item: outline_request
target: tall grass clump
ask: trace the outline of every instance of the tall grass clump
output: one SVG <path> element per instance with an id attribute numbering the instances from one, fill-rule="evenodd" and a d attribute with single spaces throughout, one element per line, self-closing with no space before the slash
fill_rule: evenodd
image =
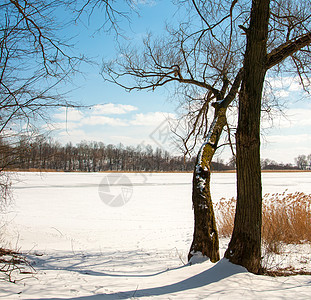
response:
<path id="1" fill-rule="evenodd" d="M 216 202 L 215 208 L 215 212 L 217 221 L 219 236 L 224 237 L 230 237 L 233 231 L 235 213 L 236 205 L 236 199 L 232 197 L 229 200 L 224 198 L 221 198 L 217 204 Z"/>
<path id="2" fill-rule="evenodd" d="M 280 250 L 280 246 L 282 243 L 289 244 L 298 244 L 306 242 L 311 242 L 311 194 L 307 195 L 301 192 L 289 193 L 284 192 L 283 194 L 266 194 L 263 199 L 263 225 L 262 230 L 263 242 L 267 251 L 278 253 Z"/>
<path id="3" fill-rule="evenodd" d="M 284 192 L 283 194 L 266 194 L 263 198 L 263 213 L 262 236 L 263 245 L 265 252 L 278 253 L 280 252 L 282 244 L 298 244 L 311 242 L 311 194 L 307 195 L 301 192 L 290 193 Z M 232 198 L 228 200 L 222 199 L 216 204 L 215 209 L 218 221 L 219 235 L 225 237 L 229 237 L 231 234 L 233 229 L 236 200 Z"/>

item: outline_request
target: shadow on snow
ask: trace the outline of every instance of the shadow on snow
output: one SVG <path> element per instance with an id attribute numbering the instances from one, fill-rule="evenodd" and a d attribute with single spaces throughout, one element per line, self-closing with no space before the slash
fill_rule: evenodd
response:
<path id="1" fill-rule="evenodd" d="M 158 287 L 141 289 L 112 293 L 108 294 L 104 293 L 95 295 L 78 297 L 70 298 L 71 299 L 80 300 L 87 299 L 91 300 L 108 299 L 125 299 L 141 297 L 161 296 L 170 294 L 177 293 L 202 287 L 220 281 L 229 277 L 236 274 L 241 273 L 247 272 L 243 267 L 231 264 L 228 260 L 223 259 L 209 269 L 191 277 L 176 283 Z M 50 300 L 55 299 L 63 299 L 61 298 L 50 298 Z"/>

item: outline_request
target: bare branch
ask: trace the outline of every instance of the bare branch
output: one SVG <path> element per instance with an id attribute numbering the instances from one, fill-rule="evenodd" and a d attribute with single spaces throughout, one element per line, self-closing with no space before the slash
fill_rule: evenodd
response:
<path id="1" fill-rule="evenodd" d="M 310 45 L 311 41 L 311 33 L 308 33 L 294 40 L 287 42 L 286 42 L 270 52 L 267 57 L 266 68 L 269 69 L 278 64 L 287 58 L 308 45 Z"/>

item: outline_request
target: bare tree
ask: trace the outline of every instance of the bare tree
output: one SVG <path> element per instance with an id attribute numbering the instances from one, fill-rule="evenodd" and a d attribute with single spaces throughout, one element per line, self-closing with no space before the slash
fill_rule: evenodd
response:
<path id="1" fill-rule="evenodd" d="M 120 48 L 121 59 L 103 65 L 104 78 L 128 90 L 154 89 L 166 85 L 176 89 L 177 94 L 182 94 L 187 103 L 191 103 L 194 108 L 189 115 L 192 127 L 184 139 L 187 151 L 195 145 L 198 136 L 203 136 L 204 142 L 199 151 L 193 179 L 193 202 L 195 213 L 195 227 L 194 238 L 189 256 L 198 251 L 215 261 L 219 258 L 217 232 L 213 212 L 209 187 L 210 173 L 210 163 L 219 141 L 220 136 L 226 123 L 226 110 L 238 94 L 242 82 L 244 97 L 246 88 L 250 98 L 254 97 L 247 79 L 251 71 L 247 71 L 252 65 L 246 61 L 254 62 L 250 49 L 245 51 L 250 44 L 255 47 L 250 37 L 262 25 L 255 20 L 257 16 L 252 15 L 256 2 L 242 1 L 180 1 L 183 6 L 187 6 L 187 12 L 193 12 L 188 21 L 182 21 L 176 29 L 168 28 L 167 36 L 155 40 L 150 34 L 143 42 L 143 52 L 129 47 Z M 270 69 L 279 76 L 285 73 L 298 75 L 305 89 L 309 86 L 310 56 L 309 48 L 310 40 L 310 1 L 287 1 L 264 3 L 271 13 L 265 19 L 269 25 L 264 39 L 263 50 L 260 55 L 261 81 L 265 79 L 266 72 Z M 257 134 L 260 124 L 261 88 L 257 91 L 256 122 Z M 215 108 L 212 122 L 207 121 L 207 112 L 211 105 Z M 260 171 L 257 177 L 257 191 L 261 190 Z M 251 100 L 244 100 L 246 106 L 254 106 Z M 255 273 L 258 266 L 253 268 L 239 261 Z M 242 175 L 237 180 L 246 180 L 246 174 Z M 240 171 L 248 166 L 239 164 Z M 129 84 L 128 77 L 134 79 L 134 83 Z M 246 142 L 250 143 L 252 138 L 246 136 Z M 240 133 L 244 124 L 240 119 Z M 259 144 L 256 136 L 257 150 Z M 251 112 L 247 112 L 247 119 Z M 194 143 L 188 147 L 189 142 Z M 251 26 L 251 21 L 256 23 Z M 247 243 L 246 238 L 242 243 Z M 259 223 L 255 221 L 257 228 Z"/>
<path id="2" fill-rule="evenodd" d="M 5 203 L 9 196 L 9 182 L 7 178 L 7 173 L 1 172 L 16 162 L 14 158 L 19 148 L 14 146 L 14 151 L 2 148 L 6 145 L 16 146 L 22 136 L 31 138 L 38 131 L 31 125 L 40 119 L 46 121 L 48 120 L 48 110 L 60 106 L 64 107 L 73 106 L 57 90 L 57 86 L 69 79 L 71 74 L 76 71 L 78 64 L 83 58 L 73 56 L 71 50 L 72 45 L 68 44 L 65 37 L 61 37 L 59 32 L 62 27 L 61 22 L 57 17 L 57 10 L 67 5 L 68 1 L 61 1 L 5 0 L 0 3 L 0 133 L 2 153 L 0 165 L 1 201 Z"/>
<path id="3" fill-rule="evenodd" d="M 125 37 L 125 33 L 124 28 L 120 25 L 120 21 L 126 20 L 129 25 L 131 21 L 131 15 L 134 11 L 137 15 L 137 2 L 129 0 L 118 1 L 112 0 L 89 0 L 85 1 L 73 0 L 67 0 L 66 3 L 67 6 L 71 7 L 74 13 L 74 17 L 75 21 L 82 20 L 84 21 L 86 19 L 90 21 L 94 13 L 100 12 L 102 16 L 101 22 L 98 26 L 97 31 L 102 31 L 112 33 L 117 37 L 121 36 Z"/>
<path id="4" fill-rule="evenodd" d="M 310 154 L 308 157 L 305 155 L 299 155 L 296 159 L 295 157 L 296 164 L 299 169 L 303 170 L 308 166 L 308 159 L 309 160 L 310 166 L 311 164 L 311 159 L 307 158 L 309 158 L 310 155 L 310 158 L 311 158 L 311 155 Z"/>
<path id="5" fill-rule="evenodd" d="M 63 0 L 59 1 L 51 0 L 5 0 L 0 3 L 0 136 L 2 141 L 13 145 L 19 142 L 21 135 L 30 139 L 39 132 L 33 124 L 41 120 L 48 123 L 50 110 L 57 107 L 78 107 L 78 105 L 68 101 L 67 91 L 63 89 L 65 83 L 69 84 L 72 74 L 77 72 L 80 63 L 88 60 L 82 56 L 75 56 L 74 45 L 70 44 L 71 36 L 64 36 L 64 28 L 68 28 L 74 22 L 79 22 L 91 17 L 94 10 L 101 10 L 105 12 L 102 28 L 106 30 L 112 30 L 116 33 L 121 30 L 117 23 L 120 18 L 128 18 L 128 14 L 117 10 L 115 1 L 107 1 L 91 0 L 85 1 Z M 11 151 L 2 156 L 0 170 L 12 165 L 14 155 Z M 69 18 L 62 20 L 60 12 L 67 12 Z M 130 2 L 124 1 L 129 8 Z M 1 178 L 6 178 L 4 174 Z"/>
<path id="6" fill-rule="evenodd" d="M 62 3 L 61 1 L 13 1 L 5 1 L 0 7 L 1 21 L 0 54 L 1 66 L 0 83 L 1 87 L 0 94 L 0 133 L 3 133 L 5 129 L 17 124 L 21 120 L 27 123 L 31 118 L 40 117 L 44 117 L 43 110 L 50 107 L 70 105 L 65 100 L 55 93 L 55 86 L 59 84 L 62 80 L 68 79 L 68 75 L 74 70 L 80 58 L 68 56 L 67 52 L 70 46 L 57 37 L 57 29 L 59 26 L 56 22 L 55 18 L 56 10 Z"/>
<path id="7" fill-rule="evenodd" d="M 113 30 L 118 34 L 121 30 L 117 22 L 122 18 L 129 18 L 128 13 L 118 10 L 117 4 L 113 1 L 99 0 L 78 1 L 68 0 L 57 1 L 53 0 L 42 0 L 38 1 L 30 0 L 4 0 L 0 6 L 0 108 L 0 134 L 8 133 L 12 129 L 17 130 L 24 125 L 40 118 L 46 120 L 48 115 L 45 110 L 59 106 L 66 107 L 74 105 L 66 100 L 66 96 L 57 92 L 57 87 L 70 79 L 72 74 L 78 70 L 79 63 L 87 59 L 82 56 L 75 56 L 73 49 L 74 45 L 70 43 L 71 36 L 64 36 L 63 28 L 83 19 L 92 17 L 92 13 L 96 10 L 104 11 L 102 28 L 106 30 Z M 71 18 L 61 21 L 59 10 L 66 11 Z M 122 1 L 129 7 L 130 1 Z"/>
<path id="8" fill-rule="evenodd" d="M 194 11 L 187 22 L 181 23 L 177 29 L 168 28 L 167 37 L 160 39 L 153 39 L 150 34 L 143 42 L 144 46 L 144 53 L 126 47 L 120 49 L 122 59 L 118 59 L 103 66 L 103 72 L 105 79 L 117 84 L 128 90 L 154 89 L 164 85 L 175 84 L 176 92 L 184 97 L 189 106 L 194 107 L 193 111 L 187 116 L 190 121 L 191 125 L 187 136 L 182 139 L 187 153 L 193 150 L 200 135 L 205 140 L 199 151 L 193 178 L 193 204 L 195 215 L 195 226 L 194 237 L 189 256 L 189 260 L 195 252 L 199 252 L 215 261 L 219 260 L 219 242 L 210 191 L 210 168 L 212 159 L 217 147 L 223 127 L 227 125 L 226 116 L 226 110 L 235 98 L 241 82 L 241 69 L 240 49 L 244 47 L 236 37 L 239 31 L 237 23 L 244 22 L 243 6 L 238 7 L 238 17 L 233 15 L 233 10 L 236 4 L 230 1 L 198 3 L 191 1 L 190 5 Z M 127 76 L 135 78 L 136 85 L 126 85 L 122 79 Z M 207 118 L 207 113 L 211 105 L 215 116 L 211 123 Z M 199 16 L 200 20 L 200 27 L 192 26 L 192 21 Z M 211 15 L 210 11 L 218 11 L 219 15 Z M 229 40 L 225 33 L 229 33 Z"/>

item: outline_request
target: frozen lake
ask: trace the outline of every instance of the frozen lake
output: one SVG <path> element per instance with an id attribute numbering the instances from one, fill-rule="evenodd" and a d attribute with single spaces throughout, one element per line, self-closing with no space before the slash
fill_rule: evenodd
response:
<path id="1" fill-rule="evenodd" d="M 105 247 L 122 249 L 145 248 L 183 248 L 188 247 L 191 242 L 193 230 L 193 215 L 191 199 L 192 185 L 192 173 L 48 173 L 20 173 L 14 185 L 14 192 L 15 204 L 7 218 L 15 229 L 11 234 L 14 242 L 14 233 L 18 233 L 18 243 L 24 249 L 56 249 L 60 250 L 83 249 L 99 250 Z M 303 172 L 282 173 L 263 173 L 263 193 L 281 193 L 286 189 L 290 192 L 300 191 L 306 193 L 311 193 L 311 173 Z M 213 201 L 217 201 L 222 197 L 226 198 L 235 197 L 235 173 L 213 173 L 211 185 Z M 118 201 L 117 197 L 128 203 L 114 208 L 113 203 Z"/>
<path id="2" fill-rule="evenodd" d="M 5 236 L 6 246 L 29 253 L 29 259 L 37 270 L 36 274 L 14 284 L 0 280 L 0 297 L 7 299 L 139 299 L 243 299 L 306 299 L 311 295 L 310 280 L 311 276 L 296 276 L 288 278 L 273 278 L 251 274 L 223 259 L 215 265 L 208 261 L 197 265 L 185 265 L 193 233 L 193 215 L 191 199 L 192 185 L 192 174 L 169 173 L 157 174 L 112 173 L 20 173 L 14 183 L 14 202 L 5 216 L 6 226 Z M 282 193 L 282 191 L 311 193 L 311 173 L 296 173 L 263 173 L 263 193 Z M 213 173 L 212 178 L 212 196 L 214 201 L 235 196 L 235 173 Z M 307 264 L 311 261 L 310 247 L 306 245 L 302 258 Z M 225 251 L 228 239 L 220 239 L 221 254 Z"/>

